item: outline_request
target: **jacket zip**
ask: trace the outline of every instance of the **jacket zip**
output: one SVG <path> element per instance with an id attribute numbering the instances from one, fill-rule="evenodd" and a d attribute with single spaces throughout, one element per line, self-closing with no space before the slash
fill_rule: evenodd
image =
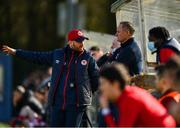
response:
<path id="1" fill-rule="evenodd" d="M 82 52 L 81 52 L 78 57 L 76 61 L 75 62 L 76 66 L 75 64 L 76 69 L 75 70 L 76 74 L 75 72 L 75 77 L 76 91 L 76 107 L 79 107 L 79 102 L 78 89 L 78 81 L 77 83 L 78 77 L 78 73 L 77 75 L 78 69 L 78 61 L 79 57 L 84 53 Z"/>
<path id="2" fill-rule="evenodd" d="M 65 52 L 64 54 L 64 61 L 62 67 L 61 65 L 60 73 L 57 79 L 56 79 L 54 93 L 53 92 L 52 102 L 52 106 L 54 104 L 55 100 L 56 92 L 57 94 L 58 83 L 63 72 L 66 58 Z"/>
<path id="3" fill-rule="evenodd" d="M 63 103 L 62 109 L 64 110 L 65 109 L 66 99 L 66 92 L 67 82 L 70 70 L 70 66 L 72 62 L 74 55 L 74 50 L 71 55 L 70 60 L 68 66 L 68 68 L 65 81 L 64 84 L 63 97 L 64 98 Z"/>

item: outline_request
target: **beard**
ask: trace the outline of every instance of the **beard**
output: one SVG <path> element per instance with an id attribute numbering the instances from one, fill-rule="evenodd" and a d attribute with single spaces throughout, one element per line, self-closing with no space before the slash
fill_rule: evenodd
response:
<path id="1" fill-rule="evenodd" d="M 74 43 L 70 46 L 73 50 L 81 52 L 82 51 L 84 50 L 84 46 L 83 45 L 81 46 L 76 46 Z"/>

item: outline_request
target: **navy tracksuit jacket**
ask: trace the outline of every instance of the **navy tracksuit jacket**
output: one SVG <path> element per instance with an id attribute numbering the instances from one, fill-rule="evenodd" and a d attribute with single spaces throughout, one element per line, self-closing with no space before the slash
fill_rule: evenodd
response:
<path id="1" fill-rule="evenodd" d="M 51 84 L 49 92 L 48 103 L 51 107 L 52 113 L 50 112 L 51 117 L 50 125 L 53 126 L 72 126 L 74 125 L 67 124 L 63 125 L 64 120 L 61 124 L 57 122 L 57 116 L 58 114 L 62 114 L 68 116 L 62 112 L 64 111 L 68 111 L 75 110 L 78 108 L 82 108 L 80 107 L 91 105 L 92 96 L 92 92 L 96 91 L 98 87 L 99 70 L 97 65 L 94 59 L 90 55 L 87 51 L 81 52 L 77 52 L 73 50 L 68 46 L 62 49 L 57 49 L 53 51 L 49 52 L 36 52 L 26 51 L 19 49 L 16 52 L 16 56 L 35 63 L 44 65 L 48 65 L 53 67 L 51 82 Z M 69 118 L 73 118 L 73 114 L 68 114 Z M 62 115 L 60 118 L 64 119 Z"/>
<path id="2" fill-rule="evenodd" d="M 121 44 L 121 47 L 117 49 L 109 60 L 109 62 L 113 62 L 113 61 L 124 64 L 128 69 L 131 76 L 139 74 L 142 72 L 142 55 L 140 49 L 138 45 L 135 41 L 134 38 L 130 38 L 130 39 L 125 42 L 126 43 Z"/>

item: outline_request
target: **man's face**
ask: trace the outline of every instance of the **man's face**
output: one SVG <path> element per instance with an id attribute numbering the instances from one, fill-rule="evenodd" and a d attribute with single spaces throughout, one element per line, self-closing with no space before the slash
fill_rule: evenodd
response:
<path id="1" fill-rule="evenodd" d="M 153 36 L 148 35 L 150 36 L 148 36 L 149 41 L 156 42 L 157 39 Z"/>
<path id="2" fill-rule="evenodd" d="M 115 101 L 116 99 L 115 95 L 114 94 L 115 91 L 119 90 L 119 88 L 117 84 L 118 83 L 112 83 L 106 79 L 102 77 L 100 77 L 100 87 L 99 87 L 101 94 L 107 98 L 107 99 L 111 101 Z"/>
<path id="3" fill-rule="evenodd" d="M 148 38 L 150 42 L 154 42 L 155 44 L 156 49 L 157 48 L 161 46 L 162 42 L 163 41 L 156 38 L 157 37 L 151 36 L 149 34 Z"/>
<path id="4" fill-rule="evenodd" d="M 123 43 L 128 40 L 131 36 L 130 32 L 125 28 L 122 28 L 124 27 L 120 24 L 117 29 L 116 36 L 117 36 L 117 40 L 122 43 Z"/>
<path id="5" fill-rule="evenodd" d="M 84 50 L 84 43 L 83 42 L 69 41 L 69 45 L 73 50 L 78 51 L 80 52 Z"/>
<path id="6" fill-rule="evenodd" d="M 103 54 L 104 53 L 100 50 L 101 51 L 96 51 L 90 50 L 91 57 L 92 55 L 93 57 L 97 62 L 99 59 Z"/>

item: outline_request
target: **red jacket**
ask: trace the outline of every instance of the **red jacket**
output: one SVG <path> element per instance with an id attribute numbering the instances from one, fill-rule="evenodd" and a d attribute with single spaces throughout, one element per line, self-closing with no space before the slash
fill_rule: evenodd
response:
<path id="1" fill-rule="evenodd" d="M 164 43 L 161 47 L 157 55 L 159 59 L 159 62 L 162 63 L 166 63 L 169 59 L 170 57 L 176 54 L 179 54 L 180 52 L 180 45 L 178 41 L 176 39 L 172 38 L 170 39 L 169 39 L 165 42 Z"/>
<path id="2" fill-rule="evenodd" d="M 170 90 L 169 90 L 165 93 L 164 94 L 159 100 L 160 104 L 161 102 L 163 106 L 169 111 L 170 111 L 172 103 L 173 104 L 175 104 L 180 103 L 180 93 L 176 91 Z"/>
<path id="3" fill-rule="evenodd" d="M 169 115 L 168 115 L 166 110 L 156 99 L 152 97 L 149 93 L 142 89 L 134 86 L 126 86 L 126 87 L 119 98 L 118 99 L 116 103 L 117 106 L 119 111 L 119 118 L 117 124 L 115 123 L 111 114 L 109 113 L 110 114 L 104 116 L 106 122 L 109 127 L 126 127 L 124 126 L 130 127 L 134 126 L 145 127 L 143 126 L 152 127 L 175 127 L 175 122 L 173 118 Z"/>
<path id="4" fill-rule="evenodd" d="M 169 48 L 162 48 L 160 51 L 160 63 L 166 63 L 169 59 L 170 58 L 174 55 L 176 54 L 176 52 Z"/>
<path id="5" fill-rule="evenodd" d="M 173 115 L 179 113 L 179 111 L 175 109 L 178 105 L 180 102 L 180 93 L 176 91 L 170 90 L 169 90 L 165 92 L 163 96 L 159 99 L 159 102 L 162 103 L 162 104 L 166 109 L 168 112 L 168 113 Z M 176 123 L 179 128 L 180 125 L 180 118 L 176 118 Z M 179 109 L 178 107 L 177 109 Z"/>

